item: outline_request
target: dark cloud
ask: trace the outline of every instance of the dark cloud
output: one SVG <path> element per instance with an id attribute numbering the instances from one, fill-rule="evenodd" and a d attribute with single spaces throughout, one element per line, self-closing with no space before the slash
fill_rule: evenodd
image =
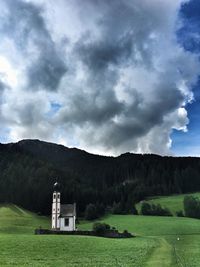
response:
<path id="1" fill-rule="evenodd" d="M 166 85 L 160 84 L 160 88 L 163 90 L 158 91 L 155 99 L 147 103 L 143 102 L 147 100 L 142 97 L 137 94 L 139 93 L 133 91 L 132 99 L 135 99 L 131 105 L 125 105 L 119 114 L 121 120 L 117 122 L 110 120 L 104 120 L 104 124 L 106 124 L 106 128 L 105 133 L 101 141 L 107 148 L 111 149 L 120 145 L 121 146 L 129 140 L 135 139 L 144 136 L 154 127 L 163 123 L 164 117 L 175 110 L 176 110 L 177 106 L 181 106 L 182 102 L 184 98 L 180 91 L 173 87 L 166 87 Z M 114 114 L 117 115 L 117 113 Z"/>
<path id="2" fill-rule="evenodd" d="M 110 64 L 115 64 L 113 65 L 125 63 L 130 56 L 131 56 L 133 44 L 132 36 L 128 34 L 127 35 L 120 38 L 114 42 L 109 43 L 109 41 L 105 39 L 90 42 L 90 41 L 89 37 L 85 42 L 85 37 L 81 40 L 78 41 L 76 46 L 75 51 L 87 66 L 93 71 L 100 71 L 104 69 L 109 67 Z"/>
<path id="3" fill-rule="evenodd" d="M 107 121 L 111 120 L 115 116 L 123 112 L 124 107 L 123 103 L 118 102 L 114 94 L 111 90 L 109 91 L 103 91 L 102 91 L 94 95 L 84 94 L 76 95 L 67 102 L 66 106 L 61 109 L 59 120 L 63 121 L 64 123 L 68 122 L 73 123 L 80 125 L 88 122 L 92 124 L 99 124 L 97 125 L 103 124 Z"/>
<path id="4" fill-rule="evenodd" d="M 41 52 L 41 54 L 35 63 L 31 65 L 28 69 L 29 84 L 30 88 L 40 88 L 49 90 L 53 91 L 57 90 L 59 85 L 60 81 L 64 75 L 66 73 L 67 69 L 65 65 L 62 61 L 57 55 L 57 54 L 51 52 L 51 48 L 50 51 L 45 50 Z"/>
<path id="5" fill-rule="evenodd" d="M 31 3 L 18 0 L 14 1 L 10 0 L 6 0 L 5 3 L 8 9 L 8 14 L 6 14 L 2 23 L 0 27 L 1 32 L 4 37 L 7 36 L 11 39 L 13 39 L 18 48 L 28 60 L 27 76 L 29 84 L 28 89 L 43 89 L 53 91 L 57 90 L 60 81 L 67 70 L 64 62 L 52 39 L 50 34 L 47 28 L 44 20 L 42 14 L 42 8 L 35 5 Z"/>
<path id="6" fill-rule="evenodd" d="M 5 88 L 5 84 L 0 80 L 0 93 L 2 93 Z"/>

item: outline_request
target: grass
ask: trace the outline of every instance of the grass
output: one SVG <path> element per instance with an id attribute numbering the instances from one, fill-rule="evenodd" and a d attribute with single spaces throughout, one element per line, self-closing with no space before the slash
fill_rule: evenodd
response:
<path id="1" fill-rule="evenodd" d="M 0 247 L 2 248 L 0 252 L 0 266 L 53 266 L 88 266 L 92 267 L 97 266 L 131 266 L 138 267 L 143 265 L 147 256 L 148 251 L 152 249 L 155 244 L 149 239 L 144 238 L 119 240 L 115 239 L 109 239 L 93 237 L 75 236 L 48 236 L 12 235 L 5 235 L 0 238 Z"/>
<path id="2" fill-rule="evenodd" d="M 160 266 L 161 263 L 162 265 L 162 267 L 166 267 L 175 265 L 174 264 L 173 260 L 173 252 L 172 248 L 168 242 L 163 238 L 161 238 L 156 240 L 159 245 L 156 248 L 150 256 L 147 262 L 146 263 L 146 267 L 156 266 Z"/>
<path id="3" fill-rule="evenodd" d="M 82 236 L 53 236 L 45 235 L 39 236 L 33 234 L 35 228 L 41 226 L 46 228 L 50 227 L 48 218 L 38 216 L 33 213 L 29 212 L 14 205 L 0 205 L 0 266 L 53 266 L 81 266 L 86 267 L 105 266 L 125 266 L 142 267 L 147 259 L 151 251 L 156 247 L 156 243 L 154 239 L 143 237 L 128 239 L 111 239 Z"/>
<path id="4" fill-rule="evenodd" d="M 189 267 L 196 267 L 200 265 L 199 248 L 200 250 L 200 236 L 198 235 L 184 235 L 186 236 L 181 236 L 179 241 L 176 240 L 175 242 L 176 248 L 176 252 L 178 256 L 178 261 L 180 262 L 180 266 Z"/>
<path id="5" fill-rule="evenodd" d="M 150 216 L 146 216 L 138 215 L 140 216 L 126 215 L 109 215 L 101 220 L 115 227 L 121 231 L 125 230 L 125 229 L 137 235 L 144 236 L 158 236 L 175 235 L 196 234 L 200 234 L 200 220 L 188 218 L 176 217 L 168 217 Z M 88 230 L 92 228 L 92 223 L 85 222 L 83 221 L 78 227 L 79 229 Z"/>
<path id="6" fill-rule="evenodd" d="M 182 210 L 183 212 L 183 200 L 186 195 L 192 195 L 200 198 L 200 193 L 198 192 L 199 193 L 184 194 L 169 196 L 160 196 L 145 200 L 148 202 L 152 204 L 159 204 L 164 207 L 166 207 L 171 211 L 173 215 L 176 215 L 176 212 Z M 137 204 L 136 207 L 140 214 L 141 208 L 141 202 Z"/>
<path id="7" fill-rule="evenodd" d="M 9 204 L 0 205 L 0 234 L 14 234 L 18 233 L 23 234 L 33 234 L 34 229 L 39 227 L 40 226 L 45 228 L 49 228 L 50 226 L 50 222 L 48 218 L 43 216 L 39 216 L 34 213 L 31 212 L 21 208 L 15 205 Z"/>
<path id="8" fill-rule="evenodd" d="M 146 216 L 120 215 L 109 215 L 101 220 L 121 230 L 126 229 L 131 232 L 150 240 L 154 243 L 153 249 L 149 249 L 148 257 L 146 257 L 145 263 L 141 266 L 148 267 L 180 267 L 199 267 L 200 257 L 199 253 L 200 245 L 200 220 L 188 218 L 172 217 Z M 89 229 L 92 227 L 92 223 L 85 222 L 83 221 L 79 228 L 84 229 Z"/>
<path id="9" fill-rule="evenodd" d="M 173 217 L 162 217 L 123 215 L 110 215 L 100 219 L 122 231 L 126 229 L 130 232 L 135 233 L 138 237 L 129 239 L 112 239 L 82 236 L 78 236 L 34 235 L 33 232 L 36 227 L 41 226 L 47 228 L 50 226 L 48 218 L 39 216 L 13 205 L 1 205 L 0 210 L 0 266 L 26 266 L 43 267 L 47 266 L 92 267 L 115 267 L 113 266 L 127 267 L 131 266 L 136 267 L 199 267 L 200 257 L 199 253 L 200 245 L 200 220 L 187 218 Z M 78 226 L 79 229 L 91 229 L 93 223 L 82 221 Z"/>

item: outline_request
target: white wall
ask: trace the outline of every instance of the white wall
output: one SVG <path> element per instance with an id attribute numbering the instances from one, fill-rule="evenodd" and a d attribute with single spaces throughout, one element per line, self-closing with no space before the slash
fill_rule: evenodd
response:
<path id="1" fill-rule="evenodd" d="M 60 222 L 59 218 L 60 214 L 60 193 L 58 192 L 54 192 L 53 195 L 52 211 L 52 229 L 59 229 L 60 227 Z"/>
<path id="2" fill-rule="evenodd" d="M 65 226 L 65 218 L 60 218 L 60 230 L 63 231 L 74 231 L 75 229 L 75 216 L 71 217 L 67 217 L 69 218 L 69 225 L 67 226 Z"/>

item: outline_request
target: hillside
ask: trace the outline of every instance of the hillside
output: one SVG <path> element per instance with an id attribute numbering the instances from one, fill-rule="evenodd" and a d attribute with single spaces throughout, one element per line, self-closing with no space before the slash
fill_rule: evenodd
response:
<path id="1" fill-rule="evenodd" d="M 160 204 L 161 206 L 169 209 L 173 215 L 176 215 L 176 212 L 179 211 L 184 211 L 183 202 L 185 196 L 190 195 L 194 196 L 195 197 L 200 197 L 200 193 L 198 192 L 196 193 L 184 194 L 168 196 L 158 196 L 153 198 L 149 198 L 145 200 L 147 202 L 151 204 Z M 140 213 L 141 209 L 141 204 L 143 203 L 139 202 L 141 203 L 137 203 L 136 207 L 139 213 Z"/>
<path id="2" fill-rule="evenodd" d="M 136 234 L 138 236 L 157 236 L 180 235 L 195 234 L 200 235 L 200 220 L 188 218 L 174 217 L 151 216 L 133 215 L 109 215 L 96 221 L 103 221 L 115 227 L 121 231 L 126 229 L 132 233 Z M 78 227 L 81 229 L 88 230 L 92 228 L 92 222 L 83 221 Z"/>
<path id="3" fill-rule="evenodd" d="M 110 215 L 100 219 L 122 231 L 126 229 L 130 232 L 137 234 L 137 238 L 123 239 L 112 239 L 84 236 L 70 236 L 46 235 L 37 236 L 33 234 L 34 229 L 40 225 L 49 228 L 50 222 L 48 218 L 40 216 L 11 204 L 0 206 L 0 266 L 49 266 L 67 266 L 74 267 L 79 266 L 86 267 L 98 267 L 102 266 L 109 267 L 119 266 L 134 267 L 170 267 L 187 266 L 198 267 L 200 259 L 199 253 L 200 241 L 200 221 L 195 219 L 188 218 L 127 215 Z M 81 221 L 77 228 L 81 229 L 91 229 L 93 222 Z"/>
<path id="4" fill-rule="evenodd" d="M 0 205 L 0 248 L 0 266 L 32 266 L 43 267 L 58 266 L 65 267 L 63 266 L 75 267 L 79 266 L 86 267 L 98 267 L 103 266 L 111 267 L 124 265 L 134 267 L 142 267 L 148 258 L 148 254 L 155 246 L 155 241 L 147 238 L 129 239 L 120 240 L 83 236 L 71 236 L 45 235 L 39 236 L 33 234 L 34 228 L 39 226 L 48 227 L 49 221 L 47 218 L 38 216 L 35 214 L 22 209 L 15 205 Z"/>
<path id="5" fill-rule="evenodd" d="M 129 231 L 138 235 L 134 241 L 135 243 L 135 247 L 140 238 L 149 241 L 148 246 L 144 246 L 144 250 L 148 252 L 144 263 L 137 266 L 144 267 L 181 267 L 185 266 L 199 267 L 200 255 L 199 257 L 200 239 L 200 220 L 188 218 L 170 217 L 128 215 L 127 215 L 111 215 L 99 220 L 109 224 L 121 230 L 126 229 Z M 91 229 L 92 223 L 84 222 L 79 227 L 82 229 Z"/>
<path id="6" fill-rule="evenodd" d="M 29 211 L 23 209 L 15 205 L 11 204 L 1 204 L 0 207 L 0 234 L 33 234 L 35 228 L 37 228 L 40 226 L 45 228 L 49 228 L 50 227 L 50 223 L 48 218 L 47 217 L 39 216 Z"/>
<path id="7" fill-rule="evenodd" d="M 200 159 L 189 157 L 187 158 L 163 157 L 156 155 L 147 155 L 127 153 L 117 157 L 108 157 L 91 154 L 75 148 L 68 148 L 63 146 L 36 140 L 23 140 L 17 143 L 5 144 L 0 144 L 0 202 L 13 203 L 17 204 L 27 209 L 45 214 L 49 214 L 51 209 L 52 185 L 57 179 L 61 183 L 62 187 L 62 199 L 63 203 L 72 202 L 76 202 L 79 214 L 83 213 L 88 203 L 99 203 L 104 206 L 111 207 L 117 203 L 120 207 L 121 213 L 131 213 L 133 204 L 149 196 L 162 195 L 200 191 Z"/>

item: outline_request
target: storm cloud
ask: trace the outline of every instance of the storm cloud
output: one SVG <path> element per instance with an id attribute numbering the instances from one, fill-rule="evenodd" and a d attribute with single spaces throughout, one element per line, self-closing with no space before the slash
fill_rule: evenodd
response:
<path id="1" fill-rule="evenodd" d="M 10 130 L 9 138 L 13 141 L 23 138 L 38 138 L 61 143 L 70 146 L 76 146 L 99 154 L 119 154 L 127 151 L 142 152 L 151 152 L 161 154 L 169 154 L 171 145 L 170 135 L 173 129 L 186 131 L 188 122 L 186 105 L 193 100 L 192 86 L 197 82 L 199 63 L 197 55 L 185 50 L 178 42 L 176 36 L 177 27 L 182 23 L 179 13 L 180 7 L 185 1 L 178 0 L 174 1 L 153 0 L 131 1 L 119 0 L 113 1 L 99 0 L 60 0 L 56 2 L 52 1 L 38 0 L 24 1 L 16 0 L 14 5 L 12 1 L 2 1 L 2 7 L 4 11 L 0 17 L 0 35 L 4 42 L 0 52 L 9 62 L 14 67 L 19 60 L 16 84 L 5 95 L 5 101 L 2 107 L 5 124 Z M 8 47 L 13 50 L 15 54 L 8 53 Z"/>

